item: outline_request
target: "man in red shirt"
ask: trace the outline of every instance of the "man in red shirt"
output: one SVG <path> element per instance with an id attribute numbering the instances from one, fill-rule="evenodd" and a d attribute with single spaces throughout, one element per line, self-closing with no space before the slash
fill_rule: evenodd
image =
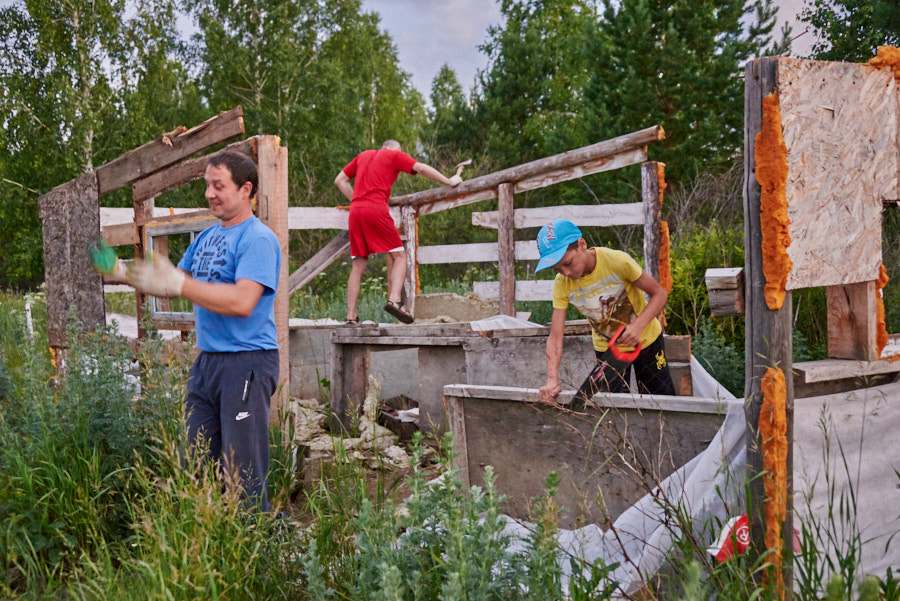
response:
<path id="1" fill-rule="evenodd" d="M 351 249 L 351 268 L 347 291 L 347 323 L 359 323 L 356 308 L 361 286 L 362 275 L 366 267 L 369 253 L 387 253 L 388 297 L 384 310 L 404 323 L 412 323 L 413 317 L 402 304 L 402 289 L 406 276 L 406 254 L 390 213 L 388 203 L 392 186 L 401 171 L 415 175 L 420 174 L 434 181 L 447 185 L 456 186 L 463 180 L 457 175 L 448 178 L 430 166 L 417 161 L 402 151 L 399 143 L 395 140 L 386 140 L 381 149 L 364 151 L 356 156 L 336 177 L 335 184 L 351 203 L 349 218 L 349 233 Z"/>

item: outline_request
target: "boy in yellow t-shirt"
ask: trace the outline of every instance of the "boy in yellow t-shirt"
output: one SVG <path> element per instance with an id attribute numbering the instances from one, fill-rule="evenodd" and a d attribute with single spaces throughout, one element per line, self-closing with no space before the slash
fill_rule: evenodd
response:
<path id="1" fill-rule="evenodd" d="M 552 403 L 561 390 L 558 374 L 562 351 L 566 311 L 570 302 L 587 318 L 592 328 L 592 339 L 598 363 L 579 390 L 572 407 L 577 410 L 598 391 L 627 392 L 632 364 L 641 394 L 675 395 L 666 360 L 661 326 L 656 316 L 662 311 L 667 299 L 667 292 L 626 253 L 602 247 L 588 248 L 579 228 L 570 221 L 559 219 L 544 226 L 539 232 L 537 241 L 541 256 L 535 272 L 550 266 L 559 273 L 555 280 L 551 328 L 546 347 L 547 382 L 540 390 L 540 401 Z M 609 340 L 624 326 L 616 341 L 618 353 L 609 348 Z M 641 348 L 635 359 L 624 355 L 634 350 L 639 343 Z"/>

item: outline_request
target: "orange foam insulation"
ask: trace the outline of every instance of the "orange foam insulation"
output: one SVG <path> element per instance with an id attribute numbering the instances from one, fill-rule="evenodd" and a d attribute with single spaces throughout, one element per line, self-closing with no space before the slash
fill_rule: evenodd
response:
<path id="1" fill-rule="evenodd" d="M 885 309 L 883 295 L 883 289 L 889 281 L 887 271 L 883 263 L 880 267 L 879 276 L 876 282 L 876 322 L 875 326 L 876 332 L 876 357 L 880 357 L 889 340 L 889 336 L 886 328 L 885 317 Z M 891 362 L 900 360 L 900 353 L 884 359 Z"/>
<path id="2" fill-rule="evenodd" d="M 660 242 L 658 260 L 659 282 L 667 293 L 671 292 L 673 285 L 673 280 L 671 275 L 670 256 L 670 234 L 667 221 L 660 221 Z M 657 172 L 659 203 L 660 208 L 662 206 L 664 198 L 664 191 L 667 187 L 665 176 L 665 163 L 657 162 Z"/>
<path id="3" fill-rule="evenodd" d="M 793 264 L 786 251 L 791 242 L 788 230 L 789 220 L 785 193 L 788 171 L 787 150 L 782 133 L 780 108 L 776 91 L 764 96 L 761 128 L 755 139 L 754 157 L 756 163 L 755 176 L 761 188 L 760 209 L 763 272 L 766 282 L 763 293 L 769 310 L 779 310 L 784 302 L 786 280 Z"/>
<path id="4" fill-rule="evenodd" d="M 786 408 L 786 384 L 783 372 L 776 368 L 768 368 L 761 382 L 761 390 L 763 399 L 758 422 L 762 453 L 762 465 L 765 473 L 763 482 L 765 499 L 763 510 L 765 522 L 765 543 L 769 552 L 765 559 L 772 565 L 773 583 L 783 599 L 783 577 L 781 572 L 783 540 L 782 531 L 787 511 L 787 453 L 788 455 Z"/>
<path id="5" fill-rule="evenodd" d="M 890 67 L 895 79 L 900 83 L 900 49 L 892 46 L 882 46 L 878 48 L 876 56 L 869 60 L 867 63 L 877 67 Z"/>

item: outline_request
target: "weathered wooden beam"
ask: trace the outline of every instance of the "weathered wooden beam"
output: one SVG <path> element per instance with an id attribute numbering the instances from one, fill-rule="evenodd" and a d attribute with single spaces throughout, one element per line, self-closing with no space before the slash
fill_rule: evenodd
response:
<path id="1" fill-rule="evenodd" d="M 515 210 L 514 225 L 517 229 L 540 227 L 553 220 L 561 218 L 567 219 L 580 226 L 595 226 L 604 227 L 624 225 L 641 225 L 644 221 L 642 203 L 630 203 L 626 204 L 580 205 L 566 205 L 525 208 Z M 497 230 L 499 222 L 499 211 L 472 212 L 472 225 Z"/>
<path id="2" fill-rule="evenodd" d="M 133 187 L 133 197 L 142 201 L 204 177 L 210 154 L 178 163 L 134 182 Z M 249 156 L 256 164 L 257 160 L 257 136 L 229 144 L 224 150 L 230 150 Z"/>
<path id="3" fill-rule="evenodd" d="M 418 264 L 441 264 L 479 262 L 495 262 L 499 261 L 498 243 L 472 243 L 470 244 L 419 246 L 417 252 Z M 535 241 L 515 241 L 515 259 L 520 261 L 525 260 L 538 260 L 540 255 Z"/>
<path id="4" fill-rule="evenodd" d="M 666 356 L 667 360 L 673 362 L 690 363 L 691 359 L 691 342 L 692 340 L 690 335 L 666 335 L 664 338 Z"/>
<path id="5" fill-rule="evenodd" d="M 122 224 L 104 226 L 101 230 L 101 235 L 104 241 L 110 246 L 114 247 L 119 246 L 137 244 L 139 237 L 137 227 L 134 223 L 126 223 Z M 126 209 L 131 213 L 134 212 L 130 209 Z"/>
<path id="6" fill-rule="evenodd" d="M 559 183 L 585 177 L 594 174 L 617 169 L 640 163 L 647 160 L 647 148 L 645 146 L 613 155 L 590 160 L 584 163 L 561 169 L 555 170 L 533 177 L 516 182 L 515 189 L 516 193 L 547 187 Z"/>
<path id="7" fill-rule="evenodd" d="M 893 362 L 884 360 L 866 361 L 839 359 L 825 359 L 825 360 L 798 362 L 794 364 L 794 371 L 800 382 L 805 384 L 838 380 L 849 378 L 863 378 L 900 372 L 900 361 Z"/>
<path id="8" fill-rule="evenodd" d="M 349 226 L 349 210 L 336 207 L 289 207 L 288 212 L 288 226 L 290 230 L 327 229 L 347 230 Z M 402 221 L 400 207 L 390 207 L 390 212 L 396 228 L 400 228 Z"/>
<path id="9" fill-rule="evenodd" d="M 787 515 L 782 530 L 782 541 L 792 541 L 792 460 L 793 380 L 790 376 L 792 368 L 792 299 L 790 291 L 786 292 L 781 308 L 773 311 L 768 308 L 764 293 L 766 283 L 763 271 L 761 212 L 761 188 L 757 178 L 755 153 L 757 134 L 761 131 L 763 120 L 763 98 L 775 91 L 776 73 L 778 58 L 762 58 L 748 62 L 745 73 L 744 176 L 743 193 L 745 234 L 746 322 L 746 353 L 745 413 L 747 428 L 747 447 L 749 502 L 753 553 L 760 554 L 766 550 L 763 509 L 766 501 L 764 478 L 756 476 L 764 472 L 759 422 L 763 399 L 762 380 L 769 368 L 776 368 L 785 375 L 786 390 L 785 401 L 787 448 Z M 789 560 L 783 563 L 786 590 L 791 590 L 791 573 Z"/>
<path id="10" fill-rule="evenodd" d="M 418 240 L 418 228 L 415 207 L 411 206 L 403 206 L 401 210 L 406 256 L 407 274 L 404 286 L 406 296 L 404 305 L 409 312 L 414 314 L 415 298 L 419 291 L 417 254 Z"/>
<path id="11" fill-rule="evenodd" d="M 288 215 L 289 196 L 288 187 L 288 149 L 280 145 L 280 139 L 274 135 L 258 136 L 258 165 L 259 185 L 257 197 L 257 215 L 261 221 L 274 231 L 279 241 L 282 260 L 278 288 L 275 299 L 274 310 L 278 341 L 280 366 L 279 385 L 272 400 L 273 406 L 270 415 L 270 424 L 279 424 L 279 409 L 286 408 L 289 400 L 290 380 L 289 347 L 289 278 L 288 274 L 289 250 Z"/>
<path id="12" fill-rule="evenodd" d="M 711 314 L 716 317 L 745 315 L 744 291 L 745 285 L 743 268 L 737 267 L 735 268 L 709 268 L 705 273 L 705 281 L 708 292 Z"/>
<path id="13" fill-rule="evenodd" d="M 660 126 L 654 126 L 643 130 L 549 157 L 544 158 L 468 180 L 456 187 L 441 187 L 414 193 L 391 199 L 391 204 L 403 205 L 407 204 L 420 205 L 433 202 L 452 199 L 494 188 L 503 183 L 515 183 L 537 177 L 554 171 L 566 169 L 598 159 L 637 149 L 665 138 L 664 129 Z"/>
<path id="14" fill-rule="evenodd" d="M 130 151 L 96 169 L 99 192 L 101 195 L 132 183 L 196 153 L 234 137 L 245 134 L 241 108 L 241 106 L 221 113 L 190 129 L 180 128 L 140 147 Z"/>
<path id="15" fill-rule="evenodd" d="M 661 215 L 662 194 L 659 183 L 659 162 L 646 162 L 641 165 L 642 204 L 641 202 L 644 231 L 643 251 L 644 255 L 644 270 L 654 279 L 659 281 L 659 256 L 661 236 L 660 224 L 662 220 Z"/>
<path id="16" fill-rule="evenodd" d="M 298 289 L 308 284 L 311 280 L 328 266 L 349 250 L 349 234 L 345 229 L 323 247 L 292 274 L 289 279 L 289 294 L 293 294 Z"/>
<path id="17" fill-rule="evenodd" d="M 499 296 L 500 314 L 515 316 L 515 306 L 516 284 L 515 275 L 514 206 L 514 196 L 511 184 L 504 183 L 499 185 L 498 192 L 499 219 L 498 224 L 499 283 Z"/>
<path id="18" fill-rule="evenodd" d="M 49 345 L 58 349 L 67 348 L 66 332 L 70 313 L 74 313 L 81 331 L 87 331 L 105 323 L 105 313 L 102 278 L 89 259 L 88 247 L 99 239 L 99 196 L 95 172 L 89 172 L 46 193 L 38 198 L 39 214 L 42 224 L 47 311 L 47 326 Z"/>
<path id="19" fill-rule="evenodd" d="M 523 301 L 541 301 L 552 300 L 553 296 L 553 280 L 526 280 L 516 282 L 516 300 Z M 500 282 L 496 281 L 489 281 L 487 282 L 473 282 L 473 290 L 476 295 L 486 300 L 498 300 L 500 296 Z"/>
<path id="20" fill-rule="evenodd" d="M 868 282 L 831 286 L 826 287 L 828 347 L 828 356 L 833 358 L 866 361 L 875 361 L 878 357 L 876 341 L 876 306 L 877 292 L 874 280 Z"/>

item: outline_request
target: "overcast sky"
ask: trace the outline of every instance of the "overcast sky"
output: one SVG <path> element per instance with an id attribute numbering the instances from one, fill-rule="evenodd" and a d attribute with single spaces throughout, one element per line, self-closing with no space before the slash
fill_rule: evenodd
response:
<path id="1" fill-rule="evenodd" d="M 413 85 L 428 99 L 432 81 L 443 64 L 447 63 L 454 70 L 461 85 L 467 90 L 471 89 L 477 70 L 486 68 L 486 56 L 477 49 L 486 40 L 488 26 L 501 23 L 498 0 L 361 0 L 367 10 L 377 12 L 381 17 L 381 27 L 391 35 L 397 48 L 401 68 L 411 74 Z M 775 0 L 780 7 L 778 31 L 784 18 L 790 19 L 796 37 L 804 29 L 794 20 L 803 6 L 804 0 Z M 812 41 L 807 33 L 794 42 L 794 56 L 806 55 Z"/>

